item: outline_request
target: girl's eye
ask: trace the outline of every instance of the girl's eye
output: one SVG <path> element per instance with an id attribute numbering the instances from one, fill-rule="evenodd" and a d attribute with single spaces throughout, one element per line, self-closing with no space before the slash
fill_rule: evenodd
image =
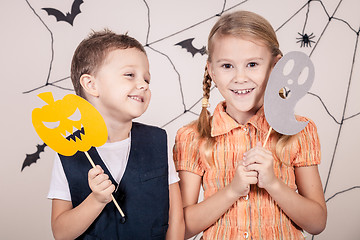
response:
<path id="1" fill-rule="evenodd" d="M 223 64 L 222 67 L 227 69 L 232 68 L 234 67 L 230 64 Z"/>
<path id="2" fill-rule="evenodd" d="M 150 84 L 150 80 L 145 79 L 144 81 L 148 84 Z"/>
<path id="3" fill-rule="evenodd" d="M 250 62 L 250 64 L 249 62 L 247 66 L 250 67 L 254 67 L 258 65 L 258 64 L 254 62 Z"/>

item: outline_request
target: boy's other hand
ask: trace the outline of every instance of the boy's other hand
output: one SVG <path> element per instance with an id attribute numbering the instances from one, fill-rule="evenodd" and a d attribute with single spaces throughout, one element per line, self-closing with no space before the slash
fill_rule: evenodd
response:
<path id="1" fill-rule="evenodd" d="M 89 185 L 97 201 L 101 203 L 105 203 L 105 204 L 111 201 L 112 199 L 111 194 L 114 192 L 115 188 L 114 183 L 113 185 L 110 179 L 109 181 L 109 177 L 108 175 L 104 173 L 103 169 L 98 165 L 96 167 L 89 170 L 88 175 L 88 179 Z"/>

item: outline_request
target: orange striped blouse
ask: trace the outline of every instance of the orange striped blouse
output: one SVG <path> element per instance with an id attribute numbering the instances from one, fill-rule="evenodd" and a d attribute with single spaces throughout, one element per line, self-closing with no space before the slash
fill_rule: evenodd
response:
<path id="1" fill-rule="evenodd" d="M 204 199 L 209 197 L 232 181 L 237 163 L 242 157 L 244 153 L 254 146 L 258 142 L 264 142 L 269 126 L 265 119 L 263 107 L 244 125 L 240 125 L 225 112 L 226 102 L 218 103 L 213 115 L 211 134 L 217 139 L 213 149 L 213 164 L 209 165 L 199 147 L 199 143 L 196 128 L 191 124 L 178 130 L 174 148 L 174 159 L 177 170 L 189 171 L 202 176 L 202 185 L 204 192 Z M 304 239 L 303 233 L 281 210 L 265 190 L 252 185 L 249 195 L 238 200 L 214 224 L 204 231 L 203 236 L 204 240 L 227 239 L 298 239 Z M 294 167 L 308 166 L 320 164 L 320 145 L 315 124 L 307 118 L 299 117 L 299 121 L 309 121 L 305 129 L 300 132 L 297 139 L 284 151 L 281 162 L 274 156 L 274 174 L 295 191 L 297 187 L 295 181 Z M 274 140 L 271 135 L 265 147 L 269 148 Z"/>

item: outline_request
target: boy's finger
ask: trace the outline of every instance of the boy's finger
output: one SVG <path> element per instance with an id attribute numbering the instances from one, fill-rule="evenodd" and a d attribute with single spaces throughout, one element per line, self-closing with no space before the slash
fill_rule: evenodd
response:
<path id="1" fill-rule="evenodd" d="M 110 182 L 110 184 L 105 188 L 104 188 L 103 192 L 105 195 L 109 195 L 113 193 L 115 190 L 115 185 Z"/>
<path id="2" fill-rule="evenodd" d="M 106 174 L 98 174 L 100 175 L 96 175 L 93 179 L 93 183 L 97 185 L 98 185 L 108 180 L 109 178 L 110 177 Z"/>
<path id="3" fill-rule="evenodd" d="M 107 189 L 108 187 L 112 185 L 112 182 L 109 180 L 105 180 L 101 182 L 98 184 L 99 190 L 100 188 L 102 192 L 103 191 Z"/>
<path id="4" fill-rule="evenodd" d="M 95 178 L 99 173 L 99 170 L 95 168 L 91 168 L 93 169 L 90 169 L 88 173 L 88 177 L 91 179 Z"/>

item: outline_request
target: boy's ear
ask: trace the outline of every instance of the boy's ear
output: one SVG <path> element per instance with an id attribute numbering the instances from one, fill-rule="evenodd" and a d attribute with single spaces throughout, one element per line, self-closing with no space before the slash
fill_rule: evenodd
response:
<path id="1" fill-rule="evenodd" d="M 92 96 L 97 97 L 98 97 L 98 93 L 96 85 L 95 78 L 91 75 L 87 74 L 83 74 L 80 78 L 80 83 L 86 93 Z"/>

